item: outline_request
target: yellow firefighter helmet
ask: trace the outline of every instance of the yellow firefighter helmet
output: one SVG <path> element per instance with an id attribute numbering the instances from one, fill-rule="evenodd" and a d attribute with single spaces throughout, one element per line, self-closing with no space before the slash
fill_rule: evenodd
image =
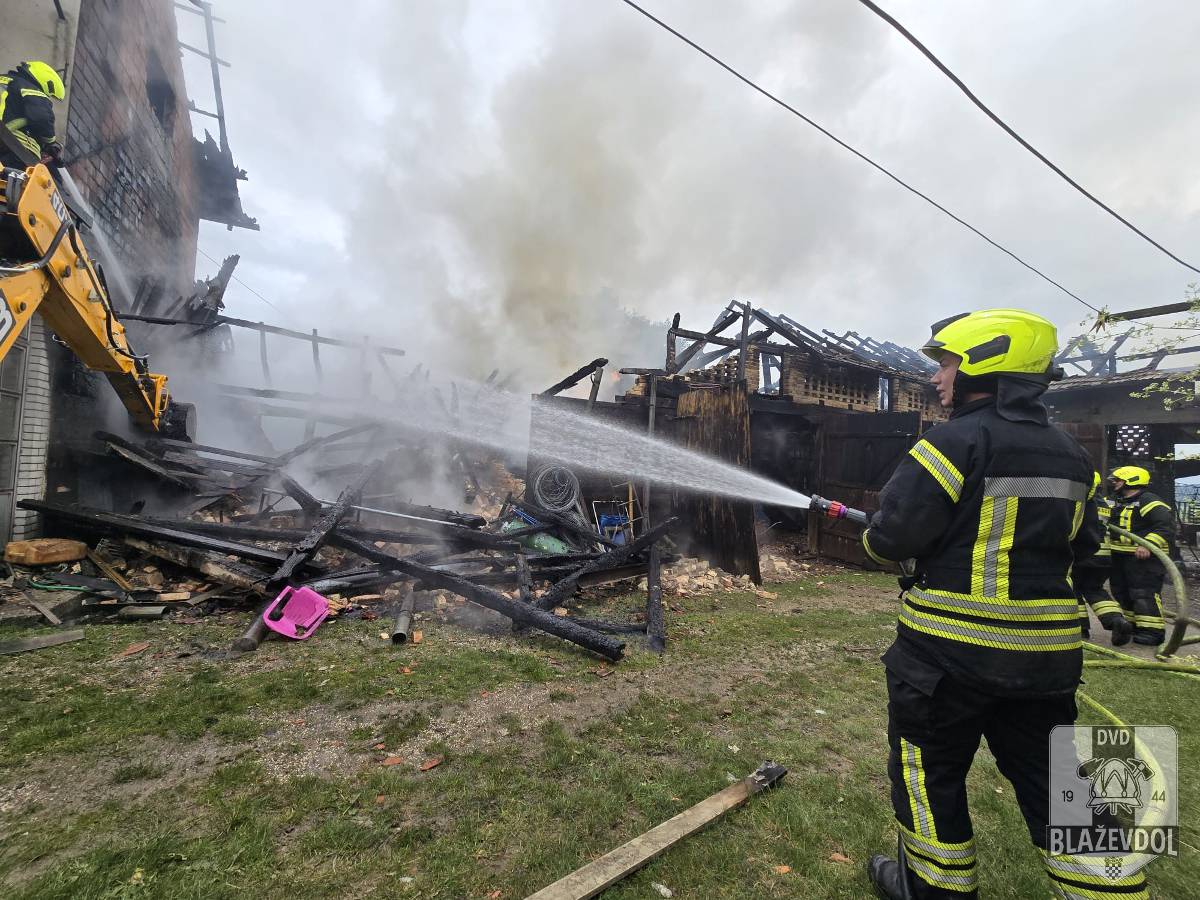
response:
<path id="1" fill-rule="evenodd" d="M 38 84 L 42 91 L 55 100 L 63 100 L 65 96 L 65 85 L 60 75 L 52 66 L 45 62 L 37 60 L 23 62 L 24 67 Z"/>
<path id="2" fill-rule="evenodd" d="M 1042 375 L 1049 371 L 1057 350 L 1057 334 L 1055 326 L 1041 316 L 1019 309 L 992 309 L 956 315 L 933 324 L 931 337 L 920 350 L 937 362 L 945 352 L 953 353 L 963 359 L 958 370 L 968 376 L 994 375 L 1007 373 Z"/>
<path id="3" fill-rule="evenodd" d="M 1126 486 L 1133 487 L 1149 485 L 1150 479 L 1150 474 L 1148 470 L 1144 468 L 1136 466 L 1123 466 L 1116 469 L 1111 473 L 1110 478 L 1123 481 Z"/>

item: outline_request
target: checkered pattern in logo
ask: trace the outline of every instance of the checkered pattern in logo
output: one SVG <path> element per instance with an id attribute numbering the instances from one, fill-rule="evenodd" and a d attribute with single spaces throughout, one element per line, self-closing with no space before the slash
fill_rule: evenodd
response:
<path id="1" fill-rule="evenodd" d="M 1119 857 L 1105 857 L 1105 873 L 1108 878 L 1115 881 L 1121 877 L 1123 870 L 1122 859 Z"/>

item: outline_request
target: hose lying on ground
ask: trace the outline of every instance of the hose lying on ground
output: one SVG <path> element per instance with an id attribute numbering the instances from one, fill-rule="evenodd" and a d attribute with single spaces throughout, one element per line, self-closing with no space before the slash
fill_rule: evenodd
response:
<path id="1" fill-rule="evenodd" d="M 1190 623 L 1189 606 L 1185 582 L 1177 566 L 1164 551 L 1147 540 L 1127 530 L 1109 523 L 1106 528 L 1111 532 L 1128 538 L 1138 545 L 1145 548 L 1162 563 L 1170 576 L 1176 597 L 1177 608 L 1171 633 L 1161 651 L 1157 655 L 1161 657 L 1169 657 L 1174 655 L 1181 645 L 1187 628 Z"/>

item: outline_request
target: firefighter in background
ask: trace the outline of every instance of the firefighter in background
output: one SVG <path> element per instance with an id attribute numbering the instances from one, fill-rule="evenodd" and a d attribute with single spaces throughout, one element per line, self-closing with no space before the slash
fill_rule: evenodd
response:
<path id="1" fill-rule="evenodd" d="M 1057 334 L 1051 322 L 1024 310 L 1000 309 L 964 314 L 937 323 L 923 351 L 940 364 L 932 380 L 951 419 L 922 435 L 881 492 L 880 506 L 862 540 L 867 553 L 878 562 L 914 560 L 913 575 L 905 577 L 896 640 L 883 657 L 888 690 L 889 773 L 893 806 L 899 826 L 898 861 L 875 855 L 868 863 L 868 876 L 882 898 L 977 897 L 976 848 L 967 804 L 966 777 L 983 736 L 1001 772 L 1012 784 L 1033 842 L 1043 849 L 1043 860 L 1058 896 L 1147 900 L 1143 875 L 1108 879 L 1102 859 L 1045 853 L 1049 800 L 1049 734 L 1055 726 L 1075 723 L 1075 694 L 1082 672 L 1082 646 L 1076 599 L 1069 575 L 1074 560 L 1092 557 L 1101 538 L 1093 492 L 1093 468 L 1086 452 L 1070 435 L 1050 424 L 1042 396 L 1054 375 Z"/>
<path id="2" fill-rule="evenodd" d="M 24 62 L 0 77 L 0 120 L 24 152 L 17 154 L 16 149 L 0 143 L 0 161 L 7 165 L 22 168 L 45 159 L 56 161 L 61 157 L 62 149 L 55 136 L 55 113 L 53 103 L 65 99 L 65 87 L 61 76 L 48 63 L 34 60 Z"/>
<path id="3" fill-rule="evenodd" d="M 1111 568 L 1111 548 L 1105 531 L 1101 539 L 1101 547 L 1093 557 L 1076 561 L 1071 575 L 1079 605 L 1079 614 L 1082 633 L 1085 638 L 1090 638 L 1090 626 L 1087 608 L 1089 604 L 1105 629 L 1112 633 L 1111 642 L 1113 646 L 1122 646 L 1128 643 L 1133 633 L 1133 623 L 1127 620 L 1120 606 L 1105 588 L 1105 582 L 1109 580 Z M 1103 496 L 1100 490 L 1102 480 L 1099 473 L 1095 471 L 1093 479 L 1094 500 L 1101 527 L 1106 525 L 1112 512 L 1113 502 Z"/>
<path id="4" fill-rule="evenodd" d="M 1134 626 L 1133 641 L 1140 644 L 1157 645 L 1164 641 L 1165 631 L 1161 602 L 1161 594 L 1165 573 L 1162 563 L 1154 557 L 1149 550 L 1120 535 L 1113 535 L 1110 544 L 1112 551 L 1112 568 L 1110 583 L 1113 594 Z M 1169 552 L 1174 533 L 1174 517 L 1171 507 L 1160 497 L 1146 489 L 1151 477 L 1146 469 L 1135 466 L 1123 466 L 1113 471 L 1109 478 L 1110 491 L 1113 498 L 1112 523 L 1147 540 L 1165 552 Z"/>

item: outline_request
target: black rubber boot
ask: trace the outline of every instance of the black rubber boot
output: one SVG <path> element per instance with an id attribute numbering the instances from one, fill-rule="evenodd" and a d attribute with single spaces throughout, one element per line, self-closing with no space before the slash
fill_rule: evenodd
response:
<path id="1" fill-rule="evenodd" d="M 1133 624 L 1122 616 L 1120 617 L 1115 617 L 1111 631 L 1111 643 L 1114 647 L 1123 646 L 1129 642 L 1133 634 L 1134 628 Z"/>
<path id="2" fill-rule="evenodd" d="M 898 850 L 899 862 L 883 855 L 874 855 L 867 861 L 867 873 L 876 895 L 884 900 L 915 900 L 915 893 L 912 888 L 908 868 L 904 861 L 905 853 L 902 842 L 898 840 Z"/>
<path id="3" fill-rule="evenodd" d="M 883 855 L 873 855 L 867 863 L 868 876 L 877 896 L 886 900 L 906 900 L 911 896 L 907 891 L 907 883 L 899 863 L 892 859 Z"/>
<path id="4" fill-rule="evenodd" d="M 1142 645 L 1156 646 L 1163 643 L 1165 636 L 1163 632 L 1148 632 L 1140 631 L 1135 632 L 1132 639 L 1134 643 Z"/>
<path id="5" fill-rule="evenodd" d="M 1104 626 L 1111 634 L 1111 642 L 1113 646 L 1122 646 L 1128 643 L 1133 635 L 1134 625 L 1121 614 L 1116 613 L 1106 615 L 1100 619 Z"/>

